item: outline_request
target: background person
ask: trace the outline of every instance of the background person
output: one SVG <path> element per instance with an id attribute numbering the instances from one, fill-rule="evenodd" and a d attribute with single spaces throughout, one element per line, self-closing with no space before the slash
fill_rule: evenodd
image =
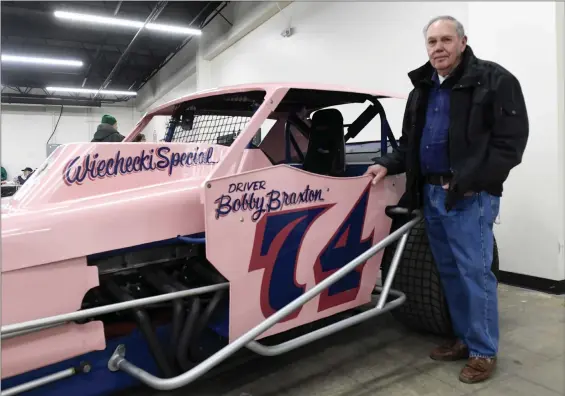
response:
<path id="1" fill-rule="evenodd" d="M 27 167 L 22 170 L 22 174 L 17 176 L 15 180 L 16 183 L 20 185 L 23 185 L 29 178 L 33 172 L 32 168 L 28 167 Z"/>
<path id="2" fill-rule="evenodd" d="M 118 132 L 118 128 L 117 121 L 113 116 L 109 115 L 103 115 L 101 122 L 98 126 L 97 130 L 94 135 L 92 142 L 119 142 L 123 141 L 125 137 Z"/>

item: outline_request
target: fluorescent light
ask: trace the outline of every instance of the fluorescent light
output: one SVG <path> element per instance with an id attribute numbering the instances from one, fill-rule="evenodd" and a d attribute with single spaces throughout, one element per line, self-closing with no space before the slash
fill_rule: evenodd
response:
<path id="1" fill-rule="evenodd" d="M 101 24 L 121 26 L 127 27 L 140 28 L 143 26 L 143 22 L 139 22 L 135 21 L 127 20 L 117 18 L 105 17 L 87 14 L 83 14 L 60 11 L 55 11 L 54 15 L 58 18 L 76 21 L 95 23 Z"/>
<path id="2" fill-rule="evenodd" d="M 1 58 L 2 62 L 26 63 L 31 64 L 56 65 L 61 66 L 65 66 L 80 67 L 84 64 L 82 61 L 65 59 L 59 59 L 38 57 L 22 56 L 1 54 Z"/>
<path id="3" fill-rule="evenodd" d="M 200 35 L 202 34 L 201 30 L 172 25 L 156 24 L 151 23 L 146 25 L 146 27 L 148 30 L 165 32 L 182 34 L 193 35 Z"/>
<path id="4" fill-rule="evenodd" d="M 136 92 L 126 91 L 99 90 L 95 89 L 74 88 L 62 87 L 46 87 L 46 90 L 56 92 L 82 93 L 93 94 L 100 92 L 100 94 L 111 95 L 116 95 L 121 96 L 119 95 L 130 96 L 136 96 L 137 94 Z"/>
<path id="5" fill-rule="evenodd" d="M 139 29 L 143 26 L 144 22 L 129 20 L 118 18 L 100 16 L 88 14 L 84 14 L 61 11 L 55 11 L 54 15 L 58 18 L 70 20 L 90 23 L 128 27 Z M 150 23 L 145 26 L 149 30 L 191 35 L 201 35 L 201 31 L 197 29 L 188 28 L 180 26 Z"/>

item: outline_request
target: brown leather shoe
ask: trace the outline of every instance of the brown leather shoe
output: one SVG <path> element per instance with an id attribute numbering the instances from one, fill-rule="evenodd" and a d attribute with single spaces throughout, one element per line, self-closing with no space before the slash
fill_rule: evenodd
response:
<path id="1" fill-rule="evenodd" d="M 443 361 L 453 361 L 467 359 L 469 356 L 469 351 L 466 345 L 459 340 L 451 340 L 439 346 L 433 350 L 430 354 L 430 358 L 434 360 Z"/>
<path id="2" fill-rule="evenodd" d="M 459 378 L 460 381 L 468 384 L 472 384 L 484 381 L 490 378 L 495 370 L 496 364 L 496 358 L 486 358 L 470 357 L 466 365 L 461 371 Z"/>

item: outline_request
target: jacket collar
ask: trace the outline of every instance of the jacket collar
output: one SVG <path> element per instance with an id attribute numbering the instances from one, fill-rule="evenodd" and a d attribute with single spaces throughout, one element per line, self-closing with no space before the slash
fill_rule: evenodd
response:
<path id="1" fill-rule="evenodd" d="M 467 85 L 476 80 L 479 73 L 476 67 L 477 60 L 470 46 L 467 46 L 462 55 L 462 59 L 460 63 L 445 81 L 444 85 L 459 83 L 459 85 Z M 433 75 L 436 72 L 429 61 L 420 67 L 408 73 L 408 76 L 415 88 L 424 84 L 429 85 L 433 85 Z"/>

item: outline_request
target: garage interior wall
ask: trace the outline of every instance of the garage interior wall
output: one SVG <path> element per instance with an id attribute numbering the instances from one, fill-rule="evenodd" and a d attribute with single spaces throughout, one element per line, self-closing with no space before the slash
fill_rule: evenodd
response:
<path id="1" fill-rule="evenodd" d="M 138 94 L 136 111 L 141 112 L 179 96 L 218 86 L 256 82 L 305 82 L 337 84 L 407 95 L 411 88 L 406 73 L 427 61 L 422 28 L 430 18 L 440 15 L 451 15 L 459 19 L 465 26 L 471 46 L 478 57 L 498 62 L 511 71 L 521 82 L 528 108 L 530 123 L 530 139 L 521 165 L 512 172 L 506 184 L 501 207 L 500 223 L 494 227 L 499 246 L 501 269 L 508 275 L 523 276 L 552 286 L 565 284 L 565 260 L 563 252 L 565 229 L 565 194 L 564 123 L 565 111 L 563 65 L 563 28 L 560 24 L 563 5 L 558 2 L 309 2 L 280 2 L 282 11 L 274 11 L 276 3 L 232 3 L 224 14 L 234 26 L 228 26 L 219 18 L 204 29 L 199 46 L 193 43 L 182 51 L 148 84 Z M 394 134 L 399 137 L 404 101 L 384 103 Z M 153 133 L 160 139 L 164 133 L 166 118 L 160 117 L 147 126 L 145 133 L 150 141 Z M 369 128 L 358 140 L 376 139 L 379 133 L 377 129 Z M 53 122 L 53 116 L 39 113 L 35 117 L 46 125 Z M 289 25 L 295 30 L 290 37 L 282 37 L 281 32 Z M 3 148 L 7 141 L 4 124 L 5 112 L 3 108 Z M 12 140 L 11 147 L 27 147 Z M 2 150 L 4 164 L 9 150 Z M 45 137 L 38 150 L 43 154 Z M 22 129 L 26 123 L 13 123 Z M 28 143 L 29 138 L 22 137 L 19 141 Z"/>
<path id="2" fill-rule="evenodd" d="M 560 163 L 559 169 L 561 172 L 559 178 L 559 199 L 561 211 L 561 220 L 565 225 L 565 195 L 565 2 L 560 2 L 556 4 L 557 45 L 557 56 L 558 64 L 557 69 L 558 73 L 557 86 L 559 92 L 558 133 L 559 140 L 558 143 L 558 156 Z M 565 272 L 565 247 L 563 243 L 560 246 L 560 259 L 562 271 Z M 565 226 L 561 230 L 561 242 L 565 241 Z"/>
<path id="3" fill-rule="evenodd" d="M 1 151 L 2 165 L 7 171 L 10 179 L 20 174 L 22 169 L 28 166 L 34 169 L 40 166 L 46 158 L 46 148 L 47 142 L 61 144 L 75 142 L 87 142 L 91 140 L 103 115 L 108 114 L 112 115 L 117 119 L 119 131 L 125 135 L 132 129 L 142 114 L 131 104 L 127 106 L 85 107 L 64 106 L 60 121 L 61 106 L 17 105 L 3 104 L 1 110 Z"/>

